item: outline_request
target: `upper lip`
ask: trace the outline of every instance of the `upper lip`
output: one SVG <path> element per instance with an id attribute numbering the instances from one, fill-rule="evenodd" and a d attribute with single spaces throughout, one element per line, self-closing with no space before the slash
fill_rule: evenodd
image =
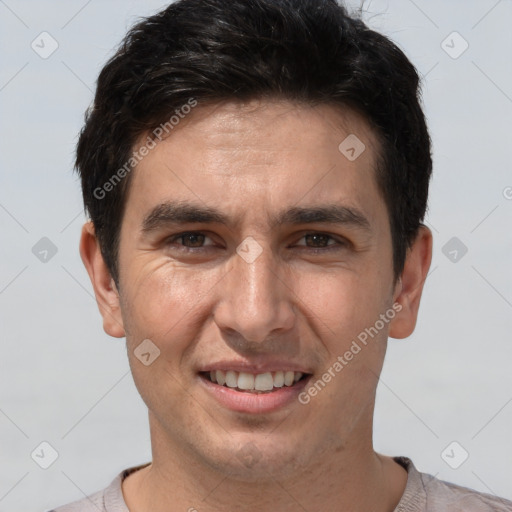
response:
<path id="1" fill-rule="evenodd" d="M 249 361 L 237 360 L 223 360 L 201 366 L 198 371 L 201 372 L 206 372 L 218 370 L 227 371 L 231 371 L 251 373 L 257 374 L 269 372 L 284 371 L 288 371 L 301 372 L 305 374 L 309 374 L 313 372 L 305 365 L 298 363 L 292 363 L 289 361 L 281 360 L 269 361 L 257 363 Z"/>

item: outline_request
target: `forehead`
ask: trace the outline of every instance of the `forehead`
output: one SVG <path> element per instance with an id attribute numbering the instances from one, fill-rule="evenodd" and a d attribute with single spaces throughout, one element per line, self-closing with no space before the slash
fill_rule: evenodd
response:
<path id="1" fill-rule="evenodd" d="M 383 203 L 375 181 L 375 168 L 378 143 L 375 135 L 364 119 L 353 111 L 330 105 L 307 106 L 286 101 L 255 100 L 248 103 L 228 102 L 196 107 L 178 126 L 140 161 L 134 171 L 127 201 L 131 207 L 145 212 L 170 200 L 191 201 L 226 212 L 239 222 L 246 217 L 257 218 L 261 223 L 275 219 L 275 214 L 285 206 L 316 205 L 337 203 L 364 211 L 368 217 L 377 217 L 382 214 Z"/>

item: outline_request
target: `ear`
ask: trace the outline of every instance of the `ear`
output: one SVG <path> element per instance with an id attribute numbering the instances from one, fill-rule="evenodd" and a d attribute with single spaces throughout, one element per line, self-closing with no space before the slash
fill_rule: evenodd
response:
<path id="1" fill-rule="evenodd" d="M 419 307 L 424 284 L 431 263 L 432 253 L 432 234 L 429 228 L 425 226 L 421 226 L 414 242 L 407 252 L 404 268 L 400 277 L 395 286 L 394 303 L 398 303 L 402 306 L 400 310 L 390 323 L 389 334 L 390 337 L 399 339 L 409 337 L 415 329 Z"/>
<path id="2" fill-rule="evenodd" d="M 80 244 L 80 255 L 88 273 L 93 286 L 98 306 L 103 319 L 103 327 L 106 333 L 114 337 L 120 338 L 125 336 L 125 331 L 121 314 L 119 294 L 113 278 L 112 278 L 103 258 L 95 232 L 94 226 L 92 222 L 87 222 L 82 229 Z"/>

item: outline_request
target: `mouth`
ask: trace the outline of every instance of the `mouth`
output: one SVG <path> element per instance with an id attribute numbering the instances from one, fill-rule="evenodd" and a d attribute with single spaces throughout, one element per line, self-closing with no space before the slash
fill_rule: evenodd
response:
<path id="1" fill-rule="evenodd" d="M 199 371 L 199 381 L 209 397 L 224 408 L 234 412 L 255 415 L 269 414 L 285 408 L 293 407 L 299 404 L 298 397 L 300 393 L 306 386 L 308 381 L 312 378 L 312 374 L 298 371 L 282 370 L 253 373 L 245 371 L 225 370 L 218 370 Z"/>
<path id="2" fill-rule="evenodd" d="M 225 371 L 221 370 L 212 370 L 208 372 L 200 372 L 200 376 L 212 383 L 241 392 L 257 394 L 267 393 L 271 393 L 284 387 L 291 387 L 295 385 L 299 382 L 306 379 L 310 375 L 302 372 L 288 371 L 280 371 L 260 373 L 256 374 L 245 372 L 241 372 L 230 370 Z"/>

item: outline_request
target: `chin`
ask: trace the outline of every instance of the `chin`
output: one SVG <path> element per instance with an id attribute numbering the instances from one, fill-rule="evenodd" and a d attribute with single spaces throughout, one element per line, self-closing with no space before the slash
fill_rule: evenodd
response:
<path id="1" fill-rule="evenodd" d="M 299 461 L 298 445 L 283 443 L 280 438 L 270 442 L 267 434 L 259 435 L 243 435 L 226 442 L 216 450 L 208 453 L 209 463 L 215 471 L 219 471 L 240 482 L 270 482 L 276 479 L 285 479 L 301 471 L 305 464 L 304 445 L 300 449 L 301 453 Z"/>

